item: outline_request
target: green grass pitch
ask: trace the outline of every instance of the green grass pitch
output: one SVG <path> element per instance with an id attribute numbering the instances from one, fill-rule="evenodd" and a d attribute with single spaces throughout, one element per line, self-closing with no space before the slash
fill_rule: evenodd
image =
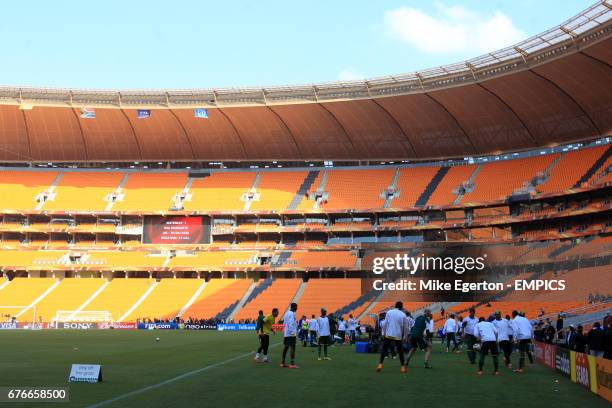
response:
<path id="1" fill-rule="evenodd" d="M 167 331 L 73 331 L 49 330 L 45 331 L 0 331 L 0 387 L 66 385 L 71 363 L 102 363 L 104 382 L 98 384 L 70 383 L 70 403 L 38 404 L 1 404 L 7 406 L 28 406 L 83 407 L 114 399 L 134 391 L 146 390 L 104 405 L 111 407 L 271 407 L 300 406 L 339 407 L 408 405 L 416 406 L 524 407 L 546 405 L 550 407 L 608 407 L 607 402 L 551 370 L 539 365 L 529 366 L 524 374 L 517 375 L 502 367 L 501 376 L 493 377 L 490 356 L 486 362 L 486 374 L 481 377 L 475 375 L 475 367 L 468 364 L 465 354 L 444 354 L 439 343 L 435 344 L 432 360 L 433 370 L 422 369 L 422 352 L 414 356 L 407 375 L 400 374 L 398 360 L 387 360 L 382 373 L 376 373 L 377 354 L 356 354 L 351 346 L 334 347 L 329 351 L 333 361 L 317 361 L 314 349 L 298 346 L 297 357 L 298 370 L 279 369 L 281 335 L 272 336 L 271 364 L 255 364 L 250 353 L 255 350 L 257 343 L 255 333 L 248 332 Z M 157 387 L 150 387 L 186 373 L 188 374 Z"/>

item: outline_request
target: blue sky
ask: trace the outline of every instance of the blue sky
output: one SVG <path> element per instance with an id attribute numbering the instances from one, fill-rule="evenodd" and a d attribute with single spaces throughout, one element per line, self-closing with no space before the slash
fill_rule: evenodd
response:
<path id="1" fill-rule="evenodd" d="M 499 48 L 552 27 L 593 4 L 595 0 L 537 0 L 395 1 L 328 0 L 292 1 L 118 1 L 82 2 L 58 0 L 54 1 L 8 1 L 2 3 L 0 31 L 0 84 L 5 85 L 87 88 L 196 88 L 296 84 L 397 74 L 459 61 Z"/>

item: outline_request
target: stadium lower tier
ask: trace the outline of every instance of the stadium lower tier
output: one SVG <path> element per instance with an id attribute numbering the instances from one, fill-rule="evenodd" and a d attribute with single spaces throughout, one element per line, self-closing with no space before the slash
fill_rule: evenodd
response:
<path id="1" fill-rule="evenodd" d="M 430 292 L 418 288 L 418 281 L 428 281 L 428 277 L 412 277 L 407 279 L 416 283 L 416 290 L 375 290 L 369 279 L 349 278 L 287 278 L 277 277 L 257 280 L 245 278 L 178 279 L 118 278 L 33 278 L 17 277 L 0 281 L 0 311 L 4 320 L 15 318 L 19 321 L 97 321 L 132 322 L 144 319 L 211 319 L 227 321 L 246 321 L 255 319 L 259 310 L 269 314 L 272 308 L 278 308 L 282 315 L 292 301 L 299 304 L 298 315 L 319 315 L 322 308 L 338 316 L 353 314 L 356 318 L 369 322 L 372 314 L 377 314 L 391 308 L 397 300 L 403 301 L 406 309 L 413 311 L 445 301 L 449 312 L 465 313 L 469 307 L 476 307 L 479 314 L 490 315 L 495 309 L 509 315 L 512 310 L 519 309 L 533 317 L 565 311 L 612 300 L 612 269 L 609 263 L 604 265 L 591 265 L 603 261 L 599 258 L 583 260 L 587 266 L 565 262 L 548 265 L 522 265 L 523 271 L 500 275 L 496 281 L 503 283 L 558 281 L 563 280 L 565 288 L 561 290 L 547 287 L 521 290 L 517 283 L 512 289 L 473 294 L 473 301 L 453 301 L 452 296 L 438 291 L 433 301 L 423 295 Z"/>

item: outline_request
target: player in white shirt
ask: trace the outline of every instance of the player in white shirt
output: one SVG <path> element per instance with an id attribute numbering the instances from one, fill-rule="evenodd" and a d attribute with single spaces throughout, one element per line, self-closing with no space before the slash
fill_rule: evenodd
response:
<path id="1" fill-rule="evenodd" d="M 345 343 L 345 339 L 346 335 L 347 327 L 343 317 L 341 316 L 340 316 L 338 324 L 338 336 L 340 339 L 341 345 Z"/>
<path id="2" fill-rule="evenodd" d="M 321 317 L 319 317 L 317 326 L 318 346 L 318 360 L 321 361 L 322 359 L 327 360 L 332 360 L 328 356 L 328 347 L 331 343 L 331 336 L 329 320 L 326 311 L 323 307 L 321 310 Z M 323 347 L 324 353 L 324 358 L 321 357 L 321 351 Z"/>
<path id="3" fill-rule="evenodd" d="M 317 343 L 317 341 L 318 319 L 316 319 L 314 313 L 311 318 L 308 322 L 309 330 L 309 335 L 310 339 L 309 340 L 310 346 L 315 346 Z"/>
<path id="4" fill-rule="evenodd" d="M 528 356 L 530 363 L 533 363 L 533 357 L 530 349 L 531 341 L 533 337 L 533 328 L 530 321 L 524 317 L 519 315 L 518 311 L 514 310 L 512 313 L 513 318 L 512 323 L 512 327 L 514 340 L 518 343 L 519 354 L 519 368 L 515 371 L 522 374 L 525 358 L 525 353 Z"/>
<path id="5" fill-rule="evenodd" d="M 457 323 L 455 319 L 455 315 L 451 313 L 448 318 L 443 327 L 443 334 L 446 339 L 446 351 L 448 354 L 450 347 L 451 340 L 454 346 L 452 350 L 454 352 L 458 350 L 458 345 L 456 339 Z"/>
<path id="6" fill-rule="evenodd" d="M 433 337 L 435 328 L 434 319 L 430 318 L 426 325 L 425 336 L 426 340 L 432 345 L 433 345 Z"/>
<path id="7" fill-rule="evenodd" d="M 486 321 L 484 317 L 480 317 L 479 322 L 474 326 L 473 336 L 481 342 L 480 349 L 480 357 L 478 365 L 478 375 L 482 375 L 485 357 L 490 352 L 492 356 L 494 365 L 494 375 L 499 375 L 499 366 L 498 357 L 499 351 L 497 346 L 498 334 L 497 329 L 493 323 Z"/>
<path id="8" fill-rule="evenodd" d="M 509 320 L 502 319 L 500 310 L 495 313 L 495 319 L 492 323 L 496 328 L 498 332 L 498 342 L 500 348 L 504 354 L 504 363 L 507 368 L 512 368 L 511 363 L 511 357 L 512 349 L 510 340 L 509 333 L 511 329 Z"/>
<path id="9" fill-rule="evenodd" d="M 354 319 L 352 314 L 349 314 L 348 323 L 347 321 L 348 326 L 348 330 L 351 344 L 354 344 L 356 340 L 356 331 L 358 322 Z"/>
<path id="10" fill-rule="evenodd" d="M 296 340 L 297 336 L 297 322 L 295 313 L 298 307 L 297 303 L 291 303 L 290 308 L 283 316 L 284 332 L 284 345 L 280 367 L 295 368 L 299 368 L 295 363 Z M 285 365 L 287 350 L 290 350 L 290 365 Z"/>
<path id="11" fill-rule="evenodd" d="M 464 319 L 462 324 L 463 328 L 463 335 L 468 351 L 467 353 L 470 364 L 475 364 L 476 358 L 476 353 L 473 349 L 473 346 L 476 342 L 473 331 L 474 331 L 474 328 L 478 322 L 478 320 L 475 316 L 475 309 L 470 307 L 469 312 L 469 316 Z"/>
<path id="12" fill-rule="evenodd" d="M 379 363 L 376 368 L 377 373 L 382 370 L 384 360 L 387 355 L 390 348 L 394 346 L 398 352 L 401 366 L 401 372 L 406 374 L 407 370 L 405 363 L 403 345 L 403 341 L 408 335 L 408 331 L 407 327 L 408 321 L 404 312 L 402 311 L 403 307 L 403 303 L 399 301 L 395 303 L 395 308 L 390 310 L 386 313 L 384 321 L 382 321 L 381 325 L 383 341 L 383 345 L 380 357 Z"/>

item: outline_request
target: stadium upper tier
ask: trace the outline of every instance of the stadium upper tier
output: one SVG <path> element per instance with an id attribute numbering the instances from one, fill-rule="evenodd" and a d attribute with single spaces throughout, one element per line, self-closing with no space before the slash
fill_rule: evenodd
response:
<path id="1" fill-rule="evenodd" d="M 409 74 L 342 83 L 248 89 L 161 91 L 118 91 L 0 88 L 0 162 L 208 161 L 416 159 L 458 157 L 533 148 L 581 140 L 609 134 L 612 128 L 612 9 L 609 3 L 599 2 L 577 16 L 550 30 L 510 47 L 464 62 Z M 195 115 L 195 108 L 207 109 L 206 114 Z"/>
<path id="2" fill-rule="evenodd" d="M 68 169 L 0 169 L 0 191 L 3 196 L 0 212 L 17 214 L 22 213 L 190 213 L 338 213 L 354 211 L 398 211 L 430 207 L 469 206 L 504 202 L 513 195 L 520 194 L 536 198 L 546 194 L 559 194 L 578 187 L 604 187 L 608 185 L 612 152 L 612 145 L 600 142 L 584 148 L 565 148 L 553 153 L 536 152 L 532 155 L 497 157 L 469 164 L 447 167 L 435 163 L 420 166 L 396 165 L 375 167 L 369 166 L 344 168 L 266 169 L 197 171 L 181 170 L 166 171 L 134 170 L 91 171 Z"/>

